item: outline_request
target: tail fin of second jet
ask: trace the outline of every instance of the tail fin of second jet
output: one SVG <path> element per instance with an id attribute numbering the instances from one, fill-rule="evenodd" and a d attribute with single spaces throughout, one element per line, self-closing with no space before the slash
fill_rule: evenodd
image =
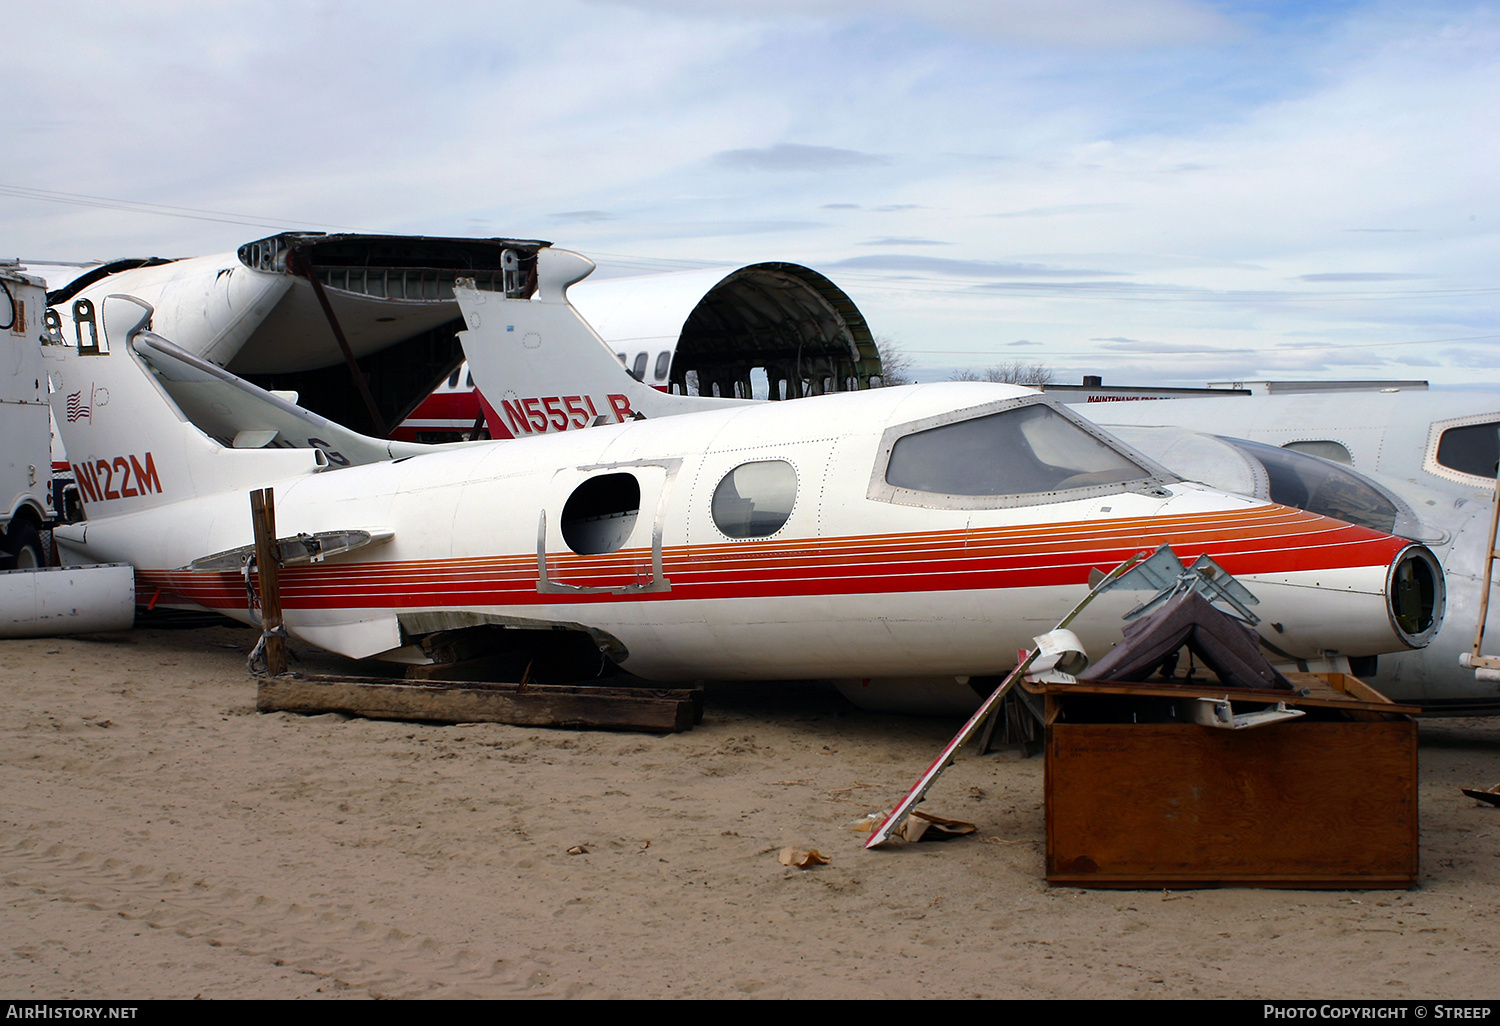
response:
<path id="1" fill-rule="evenodd" d="M 454 289 L 468 329 L 459 335 L 475 381 L 485 399 L 493 437 L 523 437 L 643 418 L 654 418 L 742 404 L 750 400 L 668 394 L 643 383 L 628 373 L 606 344 L 567 299 L 567 288 L 588 275 L 596 265 L 585 257 L 569 251 L 547 248 L 537 254 L 538 289 L 534 299 L 513 299 L 496 292 L 480 291 L 462 282 Z"/>

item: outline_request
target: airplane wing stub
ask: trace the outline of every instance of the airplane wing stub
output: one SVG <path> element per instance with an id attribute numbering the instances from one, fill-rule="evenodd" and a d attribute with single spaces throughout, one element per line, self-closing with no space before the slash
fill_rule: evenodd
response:
<path id="1" fill-rule="evenodd" d="M 327 557 L 386 542 L 394 536 L 394 531 L 387 529 L 331 531 L 303 534 L 277 539 L 282 566 L 321 562 Z M 198 558 L 189 563 L 186 569 L 193 572 L 238 572 L 255 553 L 255 545 L 251 544 Z"/>

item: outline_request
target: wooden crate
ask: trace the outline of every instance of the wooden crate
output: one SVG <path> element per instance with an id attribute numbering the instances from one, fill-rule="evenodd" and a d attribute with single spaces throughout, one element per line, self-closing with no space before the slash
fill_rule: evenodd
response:
<path id="1" fill-rule="evenodd" d="M 1160 700 L 1213 692 L 1181 686 L 1113 685 L 1107 682 L 1047 686 L 1046 790 L 1047 878 L 1049 883 L 1093 887 L 1183 887 L 1229 885 L 1340 888 L 1410 887 L 1418 881 L 1417 736 L 1408 708 L 1394 706 L 1353 677 L 1325 674 L 1307 695 L 1286 701 L 1289 707 L 1306 706 L 1307 718 L 1232 732 L 1184 722 L 1090 722 L 1090 704 L 1108 696 L 1113 716 L 1133 697 Z"/>

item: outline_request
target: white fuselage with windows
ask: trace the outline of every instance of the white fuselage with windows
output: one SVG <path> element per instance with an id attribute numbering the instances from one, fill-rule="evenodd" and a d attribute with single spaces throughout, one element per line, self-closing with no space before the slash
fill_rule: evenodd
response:
<path id="1" fill-rule="evenodd" d="M 1382 532 L 1181 481 L 1032 390 L 1003 385 L 953 383 L 840 394 L 784 404 L 735 404 L 694 415 L 623 423 L 339 467 L 320 449 L 226 448 L 190 424 L 172 397 L 197 371 L 128 317 L 128 300 L 111 299 L 104 309 L 105 344 L 87 353 L 62 344 L 51 353 L 56 394 L 108 391 L 110 402 L 64 428 L 71 458 L 98 473 L 85 524 L 58 529 L 58 541 L 74 559 L 125 561 L 137 567 L 138 598 L 147 604 L 195 604 L 251 620 L 239 570 L 199 559 L 250 545 L 249 487 L 274 487 L 279 535 L 362 534 L 367 545 L 282 571 L 281 598 L 291 634 L 346 656 L 424 660 L 414 642 L 426 633 L 480 625 L 581 630 L 618 663 L 649 678 L 858 678 L 1001 673 L 1033 635 L 1050 626 L 1084 592 L 1089 573 L 1167 543 L 1185 560 L 1206 552 L 1257 593 L 1267 639 L 1290 660 L 1363 655 L 1425 644 L 1442 617 L 1441 574 L 1425 550 Z M 469 317 L 521 342 L 529 331 L 542 341 L 577 328 L 562 269 L 531 302 L 490 295 Z M 1119 609 L 1104 601 L 1075 631 L 1100 651 L 1119 637 Z M 1403 588 L 1425 596 L 1416 606 L 1394 601 Z"/>
<path id="2" fill-rule="evenodd" d="M 280 535 L 359 529 L 394 532 L 386 543 L 283 572 L 280 589 L 291 633 L 348 656 L 416 657 L 401 651 L 428 613 L 462 613 L 447 624 L 526 622 L 581 627 L 609 641 L 624 666 L 648 678 L 852 677 L 995 673 L 1011 665 L 1015 650 L 1059 617 L 1084 588 L 1089 572 L 1167 542 L 1186 560 L 1206 551 L 1258 593 L 1267 620 L 1284 626 L 1273 642 L 1296 658 L 1314 659 L 1328 649 L 1355 656 L 1419 643 L 1425 628 L 1393 629 L 1385 593 L 1392 566 L 1408 559 L 1406 543 L 1363 528 L 1162 478 L 1037 398 L 1003 386 L 936 385 L 844 395 L 813 402 L 697 415 L 691 437 L 679 421 L 647 421 L 517 443 L 499 443 L 274 481 Z M 135 563 L 142 601 L 197 604 L 244 618 L 245 586 L 239 573 L 183 570 L 199 556 L 250 544 L 248 504 L 239 490 L 118 517 L 96 519 L 63 542 L 81 555 Z M 967 465 L 974 494 L 963 494 L 965 463 L 955 462 L 930 485 L 886 446 L 888 431 L 918 442 L 936 418 L 979 435 L 1012 434 L 1011 419 L 1043 420 L 1051 465 L 1012 444 L 1003 459 L 1042 490 L 994 497 L 996 459 Z M 1119 634 L 1116 611 L 1079 631 L 1102 650 Z M 177 483 L 174 464 L 155 461 L 163 493 Z M 1064 452 L 1067 433 L 1079 451 Z"/>

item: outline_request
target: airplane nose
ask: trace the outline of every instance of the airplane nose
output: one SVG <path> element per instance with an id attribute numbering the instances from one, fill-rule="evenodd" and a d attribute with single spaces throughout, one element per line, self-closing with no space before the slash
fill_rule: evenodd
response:
<path id="1" fill-rule="evenodd" d="M 1413 648 L 1424 648 L 1436 635 L 1443 621 L 1446 597 L 1443 571 L 1437 559 L 1426 546 L 1412 545 L 1399 551 L 1389 566 L 1385 588 L 1387 608 L 1391 624 L 1402 642 Z"/>

